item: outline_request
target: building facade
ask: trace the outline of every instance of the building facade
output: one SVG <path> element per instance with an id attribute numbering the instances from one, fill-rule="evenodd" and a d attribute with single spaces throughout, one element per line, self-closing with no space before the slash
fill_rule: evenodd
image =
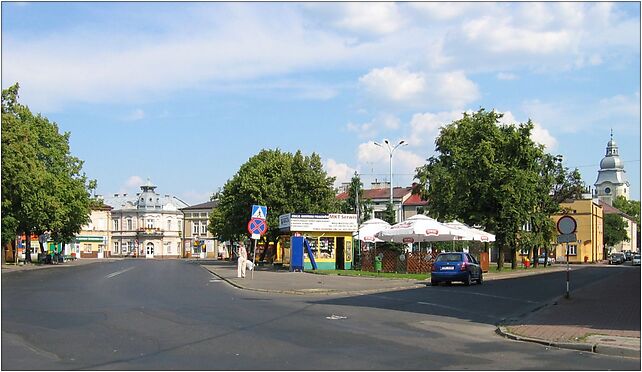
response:
<path id="1" fill-rule="evenodd" d="M 218 257 L 219 243 L 215 238 L 208 230 L 209 218 L 211 213 L 218 203 L 217 201 L 211 201 L 207 202 L 180 209 L 184 216 L 182 257 L 187 257 L 210 258 L 216 259 Z"/>
<path id="2" fill-rule="evenodd" d="M 605 247 L 608 253 L 630 251 L 637 251 L 637 224 L 634 218 L 630 216 L 618 209 L 606 203 L 601 202 L 601 206 L 603 207 L 605 215 L 611 214 L 615 214 L 621 217 L 626 224 L 626 232 L 629 239 L 628 241 L 624 241 L 610 247 Z"/>
<path id="3" fill-rule="evenodd" d="M 428 202 L 423 200 L 417 195 L 412 195 L 412 187 L 393 187 L 393 207 L 395 211 L 395 222 L 401 222 L 414 215 L 419 214 L 424 214 L 427 208 Z M 373 210 L 371 215 L 367 216 L 362 216 L 363 221 L 373 218 L 382 218 L 390 200 L 390 184 L 387 182 L 380 182 L 374 181 L 369 189 L 363 189 L 363 199 L 371 201 Z M 337 195 L 337 199 L 341 200 L 345 200 L 350 196 L 344 185 L 339 190 L 344 190 Z"/>
<path id="4" fill-rule="evenodd" d="M 108 258 L 112 255 L 110 251 L 111 235 L 110 224 L 112 207 L 107 205 L 100 207 L 93 207 L 90 213 L 90 222 L 86 225 L 81 227 L 81 231 L 75 237 L 73 241 L 65 246 L 64 254 L 77 258 Z"/>
<path id="5" fill-rule="evenodd" d="M 551 216 L 552 220 L 556 224 L 561 217 L 567 215 L 572 217 L 576 220 L 577 226 L 576 235 L 577 241 L 568 244 L 568 260 L 572 263 L 597 262 L 605 259 L 605 255 L 603 247 L 603 209 L 598 200 L 589 198 L 578 200 L 570 200 L 560 204 L 562 213 Z M 555 254 L 555 258 L 557 262 L 566 262 L 567 254 L 567 243 L 559 244 L 552 242 Z"/>
<path id="6" fill-rule="evenodd" d="M 141 186 L 141 192 L 134 195 L 120 194 L 114 194 L 113 197 L 105 198 L 105 203 L 113 208 L 111 215 L 111 256 L 116 257 L 174 258 L 181 258 L 182 252 L 183 214 L 180 209 L 188 206 L 186 203 L 174 196 L 166 195 L 162 196 L 155 191 L 156 187 L 148 178 L 147 183 Z"/>
<path id="7" fill-rule="evenodd" d="M 613 201 L 618 196 L 623 196 L 629 201 L 630 189 L 630 184 L 626 178 L 623 163 L 619 156 L 619 150 L 611 131 L 611 138 L 606 147 L 606 154 L 601 161 L 597 179 L 595 183 L 595 194 L 598 199 L 609 205 L 613 205 Z"/>

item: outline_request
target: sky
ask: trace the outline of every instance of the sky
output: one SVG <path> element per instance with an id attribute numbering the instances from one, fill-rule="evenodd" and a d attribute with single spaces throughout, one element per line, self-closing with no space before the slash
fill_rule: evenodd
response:
<path id="1" fill-rule="evenodd" d="M 506 123 L 534 122 L 533 140 L 546 146 L 549 153 L 563 156 L 565 166 L 580 169 L 584 182 L 592 188 L 612 129 L 631 187 L 631 199 L 640 200 L 640 4 L 635 2 L 599 3 L 480 3 L 300 3 L 2 2 L 2 89 L 20 83 L 20 102 L 57 123 L 61 131 L 70 132 L 71 153 L 84 161 L 83 171 L 98 182 L 97 194 L 135 193 L 148 177 L 162 194 L 173 194 L 192 205 L 204 202 L 238 172 L 239 167 L 263 148 L 320 155 L 327 173 L 337 178 L 335 185 L 348 181 L 356 170 L 367 188 L 373 180 L 389 180 L 389 152 L 373 142 L 405 140 L 408 145 L 396 148 L 392 160 L 394 186 L 411 186 L 416 168 L 436 154 L 434 143 L 440 127 L 482 108 L 502 112 Z"/>

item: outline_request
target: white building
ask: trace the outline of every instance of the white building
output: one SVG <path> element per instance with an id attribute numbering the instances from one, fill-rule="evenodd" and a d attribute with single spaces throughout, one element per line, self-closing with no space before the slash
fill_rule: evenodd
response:
<path id="1" fill-rule="evenodd" d="M 618 146 L 614 140 L 611 131 L 611 138 L 606 147 L 606 154 L 600 163 L 600 169 L 598 172 L 598 177 L 594 185 L 597 198 L 609 205 L 613 205 L 613 201 L 618 196 L 623 195 L 628 201 L 630 190 L 630 184 L 626 179 L 623 163 L 619 156 Z"/>
<path id="2" fill-rule="evenodd" d="M 155 190 L 156 186 L 148 179 L 146 184 L 141 186 L 141 192 L 135 195 L 117 194 L 105 198 L 105 204 L 114 208 L 111 213 L 111 256 L 116 257 L 181 258 L 181 245 L 183 225 L 183 214 L 179 209 L 189 206 L 186 203 L 174 196 L 157 194 Z"/>

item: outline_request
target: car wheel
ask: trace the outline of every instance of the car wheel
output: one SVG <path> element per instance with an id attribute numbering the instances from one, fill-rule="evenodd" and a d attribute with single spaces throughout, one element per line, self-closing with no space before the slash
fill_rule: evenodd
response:
<path id="1" fill-rule="evenodd" d="M 438 286 L 439 282 L 437 280 L 431 279 L 430 284 L 431 282 L 431 286 Z"/>
<path id="2" fill-rule="evenodd" d="M 483 275 L 484 274 L 480 273 L 479 278 L 477 281 L 478 284 L 481 285 L 483 284 Z"/>
<path id="3" fill-rule="evenodd" d="M 467 286 L 470 286 L 472 282 L 471 278 L 471 274 L 469 272 L 468 274 L 465 281 L 464 280 L 464 284 Z"/>

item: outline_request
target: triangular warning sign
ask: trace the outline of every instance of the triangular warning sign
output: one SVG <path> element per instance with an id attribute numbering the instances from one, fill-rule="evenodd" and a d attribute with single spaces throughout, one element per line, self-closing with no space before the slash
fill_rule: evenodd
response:
<path id="1" fill-rule="evenodd" d="M 265 219 L 266 219 L 265 212 L 264 214 L 263 208 L 259 207 L 255 209 L 254 213 L 252 214 L 252 218 Z"/>

